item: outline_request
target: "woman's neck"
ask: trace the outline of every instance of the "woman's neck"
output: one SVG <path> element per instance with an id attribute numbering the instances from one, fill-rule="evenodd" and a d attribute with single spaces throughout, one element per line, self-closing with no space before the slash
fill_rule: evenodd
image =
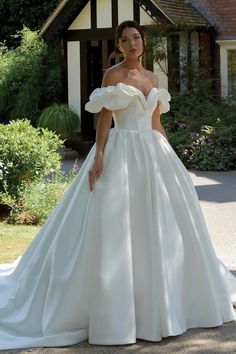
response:
<path id="1" fill-rule="evenodd" d="M 143 69 L 142 65 L 141 60 L 137 59 L 133 60 L 130 60 L 124 59 L 122 63 L 123 67 L 126 68 L 130 70 L 141 70 Z"/>

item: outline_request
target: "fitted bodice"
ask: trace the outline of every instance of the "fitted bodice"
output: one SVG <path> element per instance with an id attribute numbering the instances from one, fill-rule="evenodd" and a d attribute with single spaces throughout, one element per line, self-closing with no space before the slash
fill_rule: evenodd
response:
<path id="1" fill-rule="evenodd" d="M 85 109 L 90 112 L 95 113 L 99 112 L 104 107 L 107 109 L 112 111 L 115 127 L 119 129 L 136 130 L 148 130 L 152 129 L 152 114 L 158 103 L 160 107 L 160 113 L 166 113 L 169 109 L 169 105 L 170 95 L 166 89 L 153 87 L 146 98 L 139 89 L 133 86 L 120 83 L 115 86 L 109 86 L 95 89 L 90 96 L 90 101 L 85 105 Z"/>

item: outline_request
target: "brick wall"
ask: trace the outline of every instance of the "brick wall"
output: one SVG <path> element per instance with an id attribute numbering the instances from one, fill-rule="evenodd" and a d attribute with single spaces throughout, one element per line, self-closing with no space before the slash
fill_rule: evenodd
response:
<path id="1" fill-rule="evenodd" d="M 218 31 L 218 39 L 236 39 L 236 0 L 229 0 L 225 1 L 221 0 L 187 0 L 192 3 L 192 5 L 208 19 L 211 24 L 215 26 Z"/>

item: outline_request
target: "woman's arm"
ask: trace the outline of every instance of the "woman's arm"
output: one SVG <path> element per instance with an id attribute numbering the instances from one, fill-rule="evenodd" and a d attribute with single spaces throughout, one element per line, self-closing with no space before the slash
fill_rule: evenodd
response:
<path id="1" fill-rule="evenodd" d="M 96 148 L 95 159 L 100 159 L 103 155 L 104 150 L 106 143 L 109 131 L 111 126 L 112 120 L 112 112 L 106 109 L 107 108 L 102 108 L 99 117 L 96 130 Z"/>
<path id="2" fill-rule="evenodd" d="M 103 155 L 109 131 L 111 126 L 112 120 L 112 112 L 108 110 L 105 108 L 103 108 L 100 114 L 97 125 L 96 136 L 96 150 L 95 155 L 94 162 L 90 170 L 89 171 L 89 185 L 90 191 L 92 191 L 94 187 L 95 183 L 100 177 L 102 173 L 103 169 Z"/>
<path id="3" fill-rule="evenodd" d="M 92 191 L 94 187 L 96 180 L 98 180 L 101 176 L 103 169 L 103 158 L 104 150 L 107 140 L 112 121 L 112 113 L 111 111 L 106 109 L 107 108 L 103 108 L 100 113 L 97 125 L 96 134 L 96 150 L 94 159 L 94 163 L 89 171 L 89 187 L 90 191 Z M 106 73 L 105 73 L 102 84 L 103 87 L 111 84 L 110 77 L 111 76 Z"/>
<path id="4" fill-rule="evenodd" d="M 161 123 L 160 118 L 160 109 L 158 104 L 157 106 L 153 113 L 152 118 L 152 129 L 159 131 L 166 139 L 168 139 L 164 128 Z"/>
<path id="5" fill-rule="evenodd" d="M 161 123 L 160 116 L 160 112 L 159 103 L 153 113 L 152 118 L 152 129 L 159 131 L 164 137 L 168 140 L 165 129 L 164 128 Z M 159 86 L 160 86 L 158 77 L 154 74 L 152 72 L 152 77 L 153 83 L 155 87 L 159 88 Z"/>

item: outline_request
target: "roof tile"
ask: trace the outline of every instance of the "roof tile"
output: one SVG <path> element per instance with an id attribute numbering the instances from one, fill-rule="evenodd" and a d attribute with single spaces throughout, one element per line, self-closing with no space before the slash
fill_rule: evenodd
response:
<path id="1" fill-rule="evenodd" d="M 153 2 L 162 12 L 168 16 L 175 25 L 178 25 L 183 24 L 189 26 L 203 26 L 205 27 L 210 25 L 210 24 L 204 16 L 200 13 L 189 3 L 185 0 L 153 0 Z"/>

